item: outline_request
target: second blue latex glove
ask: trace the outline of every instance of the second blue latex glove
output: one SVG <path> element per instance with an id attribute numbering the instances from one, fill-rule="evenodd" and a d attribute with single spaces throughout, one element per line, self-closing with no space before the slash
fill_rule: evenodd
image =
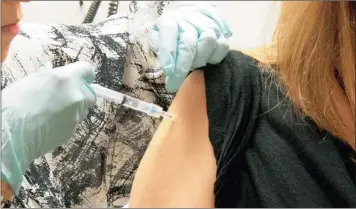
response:
<path id="1" fill-rule="evenodd" d="M 164 13 L 160 16 L 150 32 L 150 45 L 158 54 L 162 69 L 166 77 L 166 89 L 170 92 L 176 92 L 188 74 L 191 70 L 205 66 L 207 64 L 216 64 L 222 61 L 229 51 L 229 45 L 227 39 L 233 35 L 225 20 L 219 14 L 216 8 L 208 4 L 193 2 L 174 2 L 165 9 Z"/>

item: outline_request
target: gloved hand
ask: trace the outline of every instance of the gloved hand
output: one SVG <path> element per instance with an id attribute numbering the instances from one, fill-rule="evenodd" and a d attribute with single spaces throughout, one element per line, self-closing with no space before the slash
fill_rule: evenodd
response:
<path id="1" fill-rule="evenodd" d="M 22 177 L 32 161 L 66 142 L 74 132 L 78 123 L 86 117 L 90 107 L 94 106 L 96 101 L 95 94 L 89 84 L 93 82 L 95 75 L 94 68 L 89 64 L 85 62 L 78 62 L 76 63 L 54 69 L 43 69 L 17 81 L 5 88 L 2 92 L 2 123 L 1 172 L 2 180 L 9 184 L 15 194 L 17 193 L 22 182 Z"/>
<path id="2" fill-rule="evenodd" d="M 223 18 L 219 14 L 219 13 L 213 6 L 199 2 L 174 2 L 169 5 L 158 19 L 151 31 L 149 40 L 151 46 L 158 54 L 162 69 L 166 77 L 166 89 L 171 92 L 176 92 L 190 71 L 197 68 L 205 66 L 207 63 L 212 64 L 217 64 L 226 56 L 229 50 L 229 45 L 227 39 L 232 36 L 232 32 Z"/>

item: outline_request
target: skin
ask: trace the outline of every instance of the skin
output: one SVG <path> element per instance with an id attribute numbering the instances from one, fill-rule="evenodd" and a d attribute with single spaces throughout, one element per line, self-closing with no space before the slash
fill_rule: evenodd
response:
<path id="1" fill-rule="evenodd" d="M 1 24 L 2 30 L 4 26 L 5 26 L 18 23 L 21 19 L 22 17 L 21 2 L 19 1 L 1 1 Z M 1 61 L 4 61 L 8 54 L 9 49 L 10 45 L 11 42 L 16 35 L 12 33 L 1 30 Z"/>
<path id="2" fill-rule="evenodd" d="M 7 57 L 11 41 L 17 35 L 6 31 L 3 31 L 3 27 L 13 24 L 17 23 L 21 20 L 22 16 L 21 3 L 20 1 L 1 1 L 1 28 L 2 26 L 1 35 L 1 62 L 3 62 L 6 58 Z M 4 198 L 4 200 L 11 200 L 13 195 L 11 188 L 5 182 L 1 181 L 1 194 Z"/>
<path id="3" fill-rule="evenodd" d="M 214 208 L 214 185 L 216 178 L 216 162 L 212 146 L 209 140 L 208 131 L 208 122 L 206 106 L 204 75 L 202 71 L 193 71 L 184 82 L 176 96 L 169 110 L 169 112 L 176 116 L 174 122 L 166 120 L 162 121 L 153 138 L 141 162 L 137 171 L 131 192 L 130 201 L 129 205 L 133 208 L 143 207 L 148 208 L 156 208 L 160 207 L 169 208 L 189 207 L 208 208 Z"/>

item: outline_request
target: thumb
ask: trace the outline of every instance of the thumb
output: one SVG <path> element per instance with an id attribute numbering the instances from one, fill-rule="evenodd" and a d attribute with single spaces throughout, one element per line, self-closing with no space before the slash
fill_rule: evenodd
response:
<path id="1" fill-rule="evenodd" d="M 94 81 L 95 77 L 95 70 L 96 70 L 94 66 L 87 62 L 81 61 L 74 63 L 54 69 L 54 72 L 67 76 L 80 78 L 87 82 L 89 84 L 90 84 Z"/>

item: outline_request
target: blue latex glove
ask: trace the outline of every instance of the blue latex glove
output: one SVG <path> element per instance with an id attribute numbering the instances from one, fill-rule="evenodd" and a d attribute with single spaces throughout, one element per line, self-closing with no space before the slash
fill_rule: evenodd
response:
<path id="1" fill-rule="evenodd" d="M 7 182 L 12 189 L 14 193 L 17 193 L 22 182 L 22 177 L 32 161 L 66 142 L 74 132 L 78 123 L 86 117 L 90 107 L 94 106 L 96 101 L 95 94 L 89 84 L 93 82 L 95 75 L 95 70 L 90 64 L 83 62 L 79 62 L 55 69 L 43 69 L 17 81 L 5 88 L 2 92 L 2 119 L 1 176 L 3 181 Z"/>
<path id="2" fill-rule="evenodd" d="M 222 61 L 229 51 L 229 45 L 227 39 L 233 35 L 225 20 L 219 14 L 216 8 L 210 5 L 198 2 L 174 2 L 167 7 L 162 15 L 160 16 L 150 32 L 150 45 L 158 54 L 162 69 L 166 77 L 166 89 L 171 92 L 176 92 L 190 71 L 197 68 L 205 66 L 207 63 L 212 64 L 216 64 Z"/>

